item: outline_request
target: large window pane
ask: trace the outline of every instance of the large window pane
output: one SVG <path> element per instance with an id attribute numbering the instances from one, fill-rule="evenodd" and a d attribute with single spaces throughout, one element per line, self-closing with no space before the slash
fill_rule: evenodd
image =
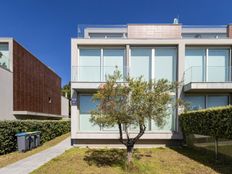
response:
<path id="1" fill-rule="evenodd" d="M 0 43 L 0 66 L 4 67 L 5 68 L 9 69 L 9 51 L 8 44 L 6 43 Z"/>
<path id="2" fill-rule="evenodd" d="M 168 115 L 165 119 L 165 123 L 163 127 L 158 127 L 156 123 L 152 120 L 151 121 L 151 130 L 154 131 L 172 131 L 175 129 L 174 125 L 175 127 L 175 117 L 176 119 L 175 108 L 174 110 L 171 106 L 167 109 Z"/>
<path id="3" fill-rule="evenodd" d="M 186 102 L 189 106 L 189 109 L 192 110 L 204 109 L 205 107 L 205 97 L 203 96 L 186 96 L 185 98 Z"/>
<path id="4" fill-rule="evenodd" d="M 151 72 L 151 49 L 141 48 L 135 48 L 131 49 L 131 61 L 130 76 L 136 78 L 142 76 L 143 76 L 145 80 L 149 80 L 151 77 L 150 78 Z"/>
<path id="5" fill-rule="evenodd" d="M 90 114 L 80 114 L 80 131 L 87 131 L 85 132 L 90 131 L 88 132 L 93 131 L 100 131 L 100 127 L 96 125 L 93 125 L 92 122 L 91 124 L 89 120 L 91 116 Z"/>
<path id="6" fill-rule="evenodd" d="M 80 95 L 80 113 L 82 114 L 86 114 L 91 113 L 89 112 L 93 110 L 96 109 L 98 103 L 97 102 L 93 102 L 92 99 L 92 95 Z"/>
<path id="7" fill-rule="evenodd" d="M 207 107 L 213 107 L 220 106 L 224 106 L 228 105 L 228 96 L 208 96 L 207 99 Z"/>
<path id="8" fill-rule="evenodd" d="M 106 77 L 110 74 L 111 76 L 116 69 L 117 66 L 117 68 L 121 73 L 122 75 L 124 72 L 124 66 L 123 68 L 124 62 L 124 49 L 104 49 L 103 54 L 104 65 L 103 69 L 104 75 L 104 79 L 106 79 Z"/>
<path id="9" fill-rule="evenodd" d="M 156 48 L 155 51 L 155 78 L 158 79 L 166 79 L 170 81 L 175 81 L 176 79 L 176 48 Z"/>
<path id="10" fill-rule="evenodd" d="M 208 69 L 207 77 L 207 81 L 212 82 L 224 82 L 228 80 L 228 70 L 229 54 L 229 50 L 227 49 L 209 49 L 208 52 L 208 63 L 207 71 Z"/>
<path id="11" fill-rule="evenodd" d="M 205 49 L 191 48 L 187 48 L 185 52 L 185 82 L 200 82 L 204 81 L 204 58 L 206 54 L 205 51 Z"/>
<path id="12" fill-rule="evenodd" d="M 100 131 L 100 127 L 96 125 L 93 125 L 89 120 L 91 116 L 90 113 L 90 111 L 95 109 L 97 105 L 97 103 L 94 103 L 92 100 L 92 96 L 90 95 L 80 95 L 79 101 L 80 111 L 80 124 L 79 122 L 80 127 L 80 131 Z"/>
<path id="13" fill-rule="evenodd" d="M 79 81 L 100 81 L 101 74 L 100 69 L 100 61 L 101 53 L 100 49 L 80 49 L 79 65 L 78 72 Z"/>

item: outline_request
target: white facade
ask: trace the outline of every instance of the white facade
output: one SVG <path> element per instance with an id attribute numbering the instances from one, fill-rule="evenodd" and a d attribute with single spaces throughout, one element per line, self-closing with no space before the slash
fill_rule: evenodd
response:
<path id="1" fill-rule="evenodd" d="M 91 102 L 91 96 L 97 89 L 100 83 L 104 83 L 106 74 L 111 74 L 116 66 L 125 75 L 136 77 L 143 75 L 145 80 L 166 78 L 170 81 L 178 81 L 181 85 L 176 94 L 176 98 L 181 98 L 190 103 L 192 109 L 197 109 L 230 104 L 231 80 L 231 53 L 232 39 L 228 38 L 226 34 L 226 30 L 218 28 L 211 29 L 212 33 L 205 29 L 199 30 L 198 28 L 194 34 L 194 28 L 184 29 L 180 30 L 179 26 L 172 26 L 170 31 L 175 33 L 170 35 L 168 27 L 164 27 L 164 33 L 160 30 L 162 26 L 149 25 L 144 27 L 139 26 L 137 30 L 136 25 L 131 28 L 133 29 L 126 31 L 134 33 L 125 33 L 126 29 L 117 31 L 123 34 L 116 37 L 109 34 L 105 28 L 99 36 L 100 29 L 96 30 L 98 35 L 91 34 L 90 32 L 95 33 L 95 30 L 89 28 L 85 32 L 85 38 L 74 38 L 71 40 L 72 52 L 71 56 L 72 80 L 71 86 L 72 92 L 71 120 L 72 130 L 71 138 L 74 144 L 87 144 L 93 142 L 96 144 L 101 141 L 110 142 L 109 140 L 115 140 L 119 137 L 117 128 L 106 129 L 93 126 L 89 123 L 90 113 L 87 111 L 95 107 Z M 182 140 L 182 135 L 179 128 L 178 117 L 178 108 L 170 117 L 163 129 L 157 128 L 155 124 L 151 121 L 145 134 L 141 139 L 146 140 Z M 114 28 L 114 33 L 118 30 Z M 145 38 L 140 34 L 144 34 Z M 156 32 L 152 33 L 153 29 Z M 133 136 L 133 129 L 131 133 Z"/>

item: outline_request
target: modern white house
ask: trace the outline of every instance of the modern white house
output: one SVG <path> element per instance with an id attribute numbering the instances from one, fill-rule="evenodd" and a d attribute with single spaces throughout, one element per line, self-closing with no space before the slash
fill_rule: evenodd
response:
<path id="1" fill-rule="evenodd" d="M 91 99 L 93 94 L 97 91 L 99 85 L 105 81 L 108 74 L 112 74 L 116 66 L 125 76 L 138 77 L 142 75 L 145 80 L 166 78 L 170 81 L 178 81 L 181 85 L 174 95 L 175 98 L 180 98 L 190 103 L 190 109 L 198 109 L 218 106 L 229 105 L 231 102 L 232 85 L 231 80 L 231 58 L 232 36 L 232 25 L 218 26 L 187 26 L 179 24 L 129 24 L 127 25 L 115 25 L 99 26 L 83 25 L 78 27 L 78 37 L 71 40 L 71 87 L 72 91 L 71 114 L 71 134 L 72 144 L 80 146 L 115 145 L 119 144 L 118 140 L 119 136 L 117 128 L 108 129 L 101 127 L 92 125 L 89 120 L 90 116 L 90 110 L 94 109 L 96 105 Z M 147 131 L 141 138 L 140 144 L 141 146 L 161 144 L 172 145 L 180 142 L 183 138 L 179 126 L 178 115 L 180 110 L 175 108 L 166 121 L 166 125 L 162 129 L 158 128 L 152 120 L 149 121 Z M 135 130 L 131 129 L 131 136 Z"/>

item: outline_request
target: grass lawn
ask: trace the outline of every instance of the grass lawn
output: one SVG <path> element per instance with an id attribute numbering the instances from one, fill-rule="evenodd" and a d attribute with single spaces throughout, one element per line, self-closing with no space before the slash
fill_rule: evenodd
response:
<path id="1" fill-rule="evenodd" d="M 70 133 L 68 133 L 63 135 L 62 135 L 50 141 L 46 142 L 42 145 L 37 148 L 34 149 L 26 152 L 25 153 L 17 152 L 13 152 L 5 155 L 1 155 L 0 158 L 0 168 L 4 167 L 5 166 L 13 163 L 17 161 L 27 157 L 44 150 L 49 148 L 57 144 L 68 137 L 69 135 L 70 137 Z"/>
<path id="2" fill-rule="evenodd" d="M 133 160 L 133 165 L 128 168 L 125 164 L 126 157 L 125 150 L 119 149 L 98 149 L 74 148 L 70 149 L 60 156 L 52 160 L 43 166 L 36 170 L 31 173 L 33 174 L 103 174 L 124 174 L 128 173 L 139 174 L 209 174 L 218 173 L 231 174 L 232 170 L 232 161 L 230 158 L 227 162 L 226 160 L 214 162 L 213 153 L 208 152 L 204 152 L 198 149 L 192 149 L 185 147 L 177 147 L 175 148 L 163 148 L 143 149 L 139 149 L 135 150 Z"/>

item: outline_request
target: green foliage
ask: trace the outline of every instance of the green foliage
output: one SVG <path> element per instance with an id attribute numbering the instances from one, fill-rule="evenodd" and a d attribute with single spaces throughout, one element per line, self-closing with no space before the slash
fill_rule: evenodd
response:
<path id="1" fill-rule="evenodd" d="M 71 97 L 71 82 L 67 83 L 69 84 L 64 85 L 62 89 L 61 90 L 62 95 L 65 96 L 67 95 L 67 97 L 70 101 Z"/>
<path id="2" fill-rule="evenodd" d="M 172 103 L 172 99 L 171 92 L 174 92 L 176 88 L 176 84 L 168 82 L 169 81 L 163 79 L 156 81 L 145 81 L 142 77 L 138 78 L 127 78 L 126 82 L 122 82 L 122 76 L 119 71 L 116 70 L 113 75 L 108 76 L 106 83 L 100 85 L 98 92 L 94 96 L 94 100 L 99 102 L 97 109 L 91 112 L 91 117 L 90 121 L 95 124 L 100 125 L 103 127 L 112 127 L 117 126 L 119 130 L 120 137 L 119 141 L 127 147 L 128 152 L 131 152 L 135 144 L 140 138 L 144 133 L 146 129 L 146 124 L 148 120 L 152 120 L 160 127 L 164 126 L 165 122 L 165 118 L 169 115 L 169 107 Z M 134 127 L 138 126 L 139 130 L 138 134 L 134 138 L 130 137 L 129 133 L 130 127 Z M 123 137 L 123 130 L 127 138 L 126 141 Z"/>
<path id="3" fill-rule="evenodd" d="M 65 121 L 45 120 L 40 120 L 42 121 L 36 120 L 17 120 L 15 121 L 0 121 L 0 154 L 4 154 L 9 153 L 16 150 L 17 148 L 17 139 L 15 135 L 15 134 L 20 132 L 35 131 L 41 131 L 41 143 L 43 143 L 63 134 L 70 132 L 70 121 Z"/>
<path id="4" fill-rule="evenodd" d="M 186 135 L 191 134 L 196 134 L 212 136 L 217 138 L 221 138 L 232 139 L 232 108 L 231 106 L 227 106 L 225 107 L 218 107 L 201 110 L 196 111 L 192 111 L 181 114 L 179 118 L 180 120 L 180 124 L 183 131 Z"/>
<path id="5" fill-rule="evenodd" d="M 130 126 L 131 125 L 138 125 L 142 124 L 145 125 L 146 120 L 151 119 L 155 121 L 159 127 L 163 126 L 165 117 L 170 113 L 167 112 L 168 108 L 168 104 L 172 104 L 172 99 L 170 93 L 175 90 L 176 84 L 170 83 L 166 80 L 162 79 L 157 81 L 143 81 L 142 77 L 134 79 L 135 78 L 128 78 L 126 83 L 120 83 L 121 75 L 119 71 L 115 71 L 114 75 L 108 77 L 107 83 L 101 85 L 98 92 L 94 96 L 94 100 L 100 101 L 100 103 L 95 111 L 92 111 L 92 115 L 91 120 L 94 124 L 100 125 L 104 127 L 113 127 L 119 123 Z"/>

